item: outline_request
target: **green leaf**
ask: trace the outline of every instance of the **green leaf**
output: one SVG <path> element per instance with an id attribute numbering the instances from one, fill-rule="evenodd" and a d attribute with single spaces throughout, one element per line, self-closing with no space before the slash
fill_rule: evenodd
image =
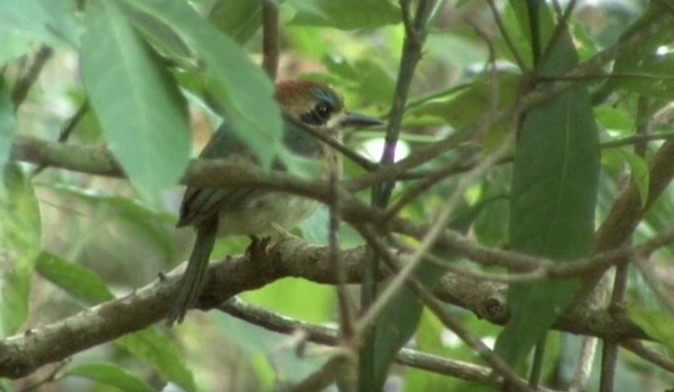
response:
<path id="1" fill-rule="evenodd" d="M 635 123 L 634 119 L 627 111 L 612 107 L 606 106 L 601 106 L 594 109 L 595 118 L 602 127 L 614 131 L 620 131 L 623 135 L 633 131 Z"/>
<path id="2" fill-rule="evenodd" d="M 166 0 L 155 2 L 150 2 L 139 0 L 122 0 L 127 6 L 141 13 L 172 30 L 189 47 L 196 57 L 194 63 L 198 65 L 203 86 L 207 89 L 208 99 L 213 99 L 226 114 L 227 120 L 237 134 L 257 155 L 263 167 L 269 168 L 276 154 L 282 147 L 280 139 L 282 129 L 281 112 L 273 97 L 274 89 L 266 74 L 249 59 L 247 53 L 205 20 L 183 0 Z"/>
<path id="3" fill-rule="evenodd" d="M 114 295 L 111 293 L 106 284 L 97 273 L 88 269 L 67 261 L 49 252 L 43 251 L 39 256 L 37 260 L 36 267 L 37 271 L 46 279 L 66 291 L 73 296 L 89 304 L 95 304 L 114 299 Z"/>
<path id="4" fill-rule="evenodd" d="M 14 333 L 22 327 L 26 320 L 28 314 L 31 283 L 36 259 L 41 249 L 41 225 L 38 204 L 32 186 L 17 166 L 13 164 L 8 164 L 1 170 L 5 170 L 4 187 L 0 188 L 0 255 L 0 262 L 2 266 L 0 270 L 0 329 L 0 333 L 6 335 Z"/>
<path id="5" fill-rule="evenodd" d="M 63 373 L 62 377 L 78 377 L 85 378 L 118 388 L 123 391 L 130 392 L 151 392 L 155 390 L 141 378 L 115 364 L 109 363 L 90 363 L 75 367 Z"/>
<path id="6" fill-rule="evenodd" d="M 658 34 L 647 34 L 645 39 L 640 39 L 640 45 L 629 51 L 622 51 L 616 59 L 613 66 L 613 72 L 617 75 L 638 73 L 644 62 L 652 61 L 657 48 L 664 45 L 668 45 L 674 38 L 674 30 L 670 29 L 664 29 Z M 662 17 L 663 13 L 668 13 L 672 4 L 662 4 L 659 2 L 649 2 L 647 10 L 633 23 L 622 33 L 617 43 L 619 45 L 638 36 L 651 27 L 654 21 Z M 615 89 L 625 86 L 638 90 L 657 95 L 657 89 L 651 89 L 647 86 L 658 80 L 642 81 L 621 77 L 612 77 L 607 80 L 596 95 L 604 98 Z M 665 85 L 672 83 L 667 83 L 660 85 L 667 88 Z M 671 76 L 671 70 L 667 73 Z"/>
<path id="7" fill-rule="evenodd" d="M 74 14 L 75 6 L 73 0 L 63 0 L 55 2 L 50 0 L 4 0 L 0 13 L 0 37 L 9 38 L 14 44 L 9 48 L 3 47 L 7 44 L 3 39 L 0 51 L 0 64 L 22 54 L 31 49 L 28 43 L 45 43 L 51 46 L 76 46 L 81 32 L 81 24 Z"/>
<path id="8" fill-rule="evenodd" d="M 401 348 L 410 340 L 417 328 L 424 306 L 412 290 L 404 286 L 393 296 L 376 321 L 372 332 L 375 340 L 374 377 L 374 390 L 378 391 L 382 389 L 389 373 L 389 369 L 395 357 Z M 427 288 L 433 287 L 443 275 L 441 269 L 437 266 L 421 263 L 412 275 Z M 383 290 L 392 278 L 381 284 L 380 290 Z"/>
<path id="9" fill-rule="evenodd" d="M 509 212 L 509 203 L 506 184 L 502 181 L 510 178 L 508 171 L 504 168 L 498 171 L 499 175 L 492 179 L 486 179 L 483 184 L 479 203 L 484 203 L 484 207 L 475 222 L 472 229 L 481 244 L 497 247 L 501 247 L 509 243 L 508 238 Z"/>
<path id="10" fill-rule="evenodd" d="M 373 333 L 375 350 L 374 367 L 374 381 L 368 386 L 377 391 L 382 389 L 389 373 L 389 369 L 398 352 L 412 337 L 417 329 L 424 308 L 423 304 L 411 288 L 403 286 L 386 305 L 374 324 Z M 425 287 L 431 291 L 445 274 L 446 270 L 439 266 L 429 263 L 420 263 L 413 272 L 413 277 Z M 473 206 L 464 209 L 451 220 L 449 227 L 460 232 L 465 233 L 486 204 L 479 203 Z M 456 255 L 452 250 L 435 247 L 432 253 L 444 260 L 450 261 L 455 259 Z M 382 290 L 394 277 L 386 280 L 378 289 Z"/>
<path id="11" fill-rule="evenodd" d="M 0 47 L 0 65 L 3 65 L 30 52 L 32 48 L 31 42 L 26 37 L 15 31 L 8 31 L 0 28 L 0 40 L 3 44 Z"/>
<path id="12" fill-rule="evenodd" d="M 577 82 L 559 96 L 534 108 L 527 113 L 520 130 L 513 170 L 510 231 L 511 249 L 522 253 L 549 258 L 561 262 L 587 256 L 592 248 L 594 216 L 599 168 L 598 130 L 595 123 L 586 87 Z M 496 350 L 512 367 L 516 367 L 543 336 L 559 314 L 570 303 L 576 280 L 550 280 L 510 286 L 507 302 L 513 316 L 496 342 Z M 576 65 L 577 58 L 570 35 L 562 34 L 552 50 L 543 73 L 548 77 L 563 74 Z M 551 19 L 547 12 L 544 18 Z"/>
<path id="13" fill-rule="evenodd" d="M 317 0 L 310 2 L 303 0 L 287 0 L 298 11 L 290 25 L 333 27 L 342 30 L 350 30 L 364 28 L 374 28 L 390 24 L 396 24 L 401 22 L 401 12 L 398 6 L 387 0 L 342 0 L 338 1 L 328 0 Z"/>
<path id="14" fill-rule="evenodd" d="M 4 174 L 4 170 L 1 169 L 9 162 L 12 144 L 14 138 L 16 122 L 14 111 L 14 107 L 11 101 L 10 93 L 4 79 L 0 78 L 0 183 L 3 183 Z"/>
<path id="15" fill-rule="evenodd" d="M 159 63 L 157 55 L 137 35 L 113 1 L 93 1 L 87 6 L 86 25 L 87 29 L 82 39 L 82 69 L 85 86 L 110 148 L 118 159 L 134 184 L 144 195 L 152 200 L 156 193 L 176 183 L 186 168 L 190 153 L 188 117 L 185 102 L 170 75 Z"/>
<path id="16" fill-rule="evenodd" d="M 209 15 L 209 21 L 220 30 L 229 36 L 235 41 L 240 44 L 244 44 L 250 40 L 260 27 L 262 22 L 262 0 L 219 0 L 213 7 Z"/>
<path id="17" fill-rule="evenodd" d="M 51 190 L 61 201 L 73 199 L 87 207 L 86 211 L 98 211 L 99 216 L 106 220 L 108 229 L 114 232 L 119 232 L 114 241 L 101 243 L 102 236 L 107 236 L 108 230 L 88 233 L 89 237 L 81 237 L 84 242 L 94 241 L 98 254 L 108 256 L 111 262 L 128 263 L 128 254 L 115 250 L 116 241 L 123 242 L 130 250 L 140 247 L 157 256 L 151 257 L 146 253 L 147 262 L 151 262 L 155 257 L 168 265 L 172 265 L 181 256 L 174 235 L 175 215 L 167 212 L 158 212 L 136 200 L 121 197 L 101 191 L 97 191 L 59 184 L 44 184 L 43 187 Z"/>
<path id="18" fill-rule="evenodd" d="M 674 358 L 674 329 L 671 328 L 674 323 L 674 319 L 670 313 L 661 310 L 641 308 L 643 307 L 630 306 L 629 309 L 630 318 L 650 336 L 666 346 L 669 353 L 670 358 Z"/>
<path id="19" fill-rule="evenodd" d="M 444 94 L 423 102 L 409 111 L 408 115 L 415 116 L 429 115 L 441 118 L 458 130 L 473 126 L 478 123 L 485 113 L 495 109 L 504 109 L 511 105 L 515 100 L 521 75 L 508 72 L 498 72 L 497 74 L 480 76 L 472 83 L 464 88 L 453 89 Z M 505 120 L 496 125 L 489 131 L 489 136 L 500 140 L 493 140 L 492 144 L 499 144 L 505 131 L 510 125 L 510 120 Z"/>
<path id="20" fill-rule="evenodd" d="M 658 99 L 662 99 L 670 101 L 674 99 L 674 52 L 662 55 L 649 56 L 640 63 L 631 68 L 623 70 L 631 76 L 624 78 L 617 78 L 621 81 L 615 87 L 636 92 L 640 94 Z"/>
<path id="21" fill-rule="evenodd" d="M 187 391 L 195 391 L 196 387 L 192 373 L 185 366 L 181 352 L 174 341 L 163 335 L 153 328 L 149 328 L 138 332 L 124 336 L 114 342 L 128 351 L 134 356 L 148 363 L 165 379 L 173 382 L 179 385 Z"/>

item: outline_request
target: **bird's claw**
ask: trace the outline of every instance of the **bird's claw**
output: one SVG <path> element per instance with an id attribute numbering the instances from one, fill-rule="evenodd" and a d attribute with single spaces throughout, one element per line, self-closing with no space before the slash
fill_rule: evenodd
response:
<path id="1" fill-rule="evenodd" d="M 272 228 L 280 234 L 283 238 L 284 239 L 299 239 L 301 238 L 293 234 L 288 230 L 275 222 L 271 222 L 270 224 Z"/>
<path id="2" fill-rule="evenodd" d="M 246 254 L 248 255 L 251 260 L 259 259 L 267 254 L 267 248 L 271 241 L 271 237 L 263 237 L 261 238 L 254 235 L 250 235 L 251 242 L 246 250 Z"/>

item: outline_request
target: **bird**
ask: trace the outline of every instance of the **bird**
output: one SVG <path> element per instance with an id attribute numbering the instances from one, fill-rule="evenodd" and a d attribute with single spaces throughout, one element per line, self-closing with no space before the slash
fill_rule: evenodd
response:
<path id="1" fill-rule="evenodd" d="M 167 325 L 182 322 L 188 310 L 196 304 L 203 287 L 205 275 L 216 237 L 239 235 L 247 235 L 254 239 L 259 235 L 283 230 L 287 233 L 313 213 L 318 206 L 318 202 L 298 196 L 266 190 L 251 188 L 202 187 L 188 186 L 181 203 L 177 227 L 194 226 L 196 233 L 196 240 L 177 293 L 177 297 L 167 318 Z M 310 127 L 329 139 L 338 141 L 341 130 L 348 127 L 364 128 L 383 125 L 383 121 L 360 114 L 346 111 L 341 97 L 327 85 L 312 81 L 290 80 L 277 83 L 274 96 L 284 115 L 282 142 L 292 154 L 320 162 L 321 176 L 325 178 L 331 165 L 339 165 L 338 153 L 322 141 L 311 135 L 303 128 Z M 223 159 L 232 164 L 260 166 L 254 155 L 225 120 L 216 131 L 198 157 L 206 159 Z M 276 170 L 286 170 L 277 158 L 272 167 Z"/>

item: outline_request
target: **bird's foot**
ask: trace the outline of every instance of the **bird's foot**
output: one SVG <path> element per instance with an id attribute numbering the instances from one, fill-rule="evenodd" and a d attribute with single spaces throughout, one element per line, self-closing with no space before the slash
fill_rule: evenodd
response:
<path id="1" fill-rule="evenodd" d="M 258 260 L 266 256 L 267 252 L 267 248 L 271 241 L 271 237 L 263 237 L 261 238 L 254 235 L 250 235 L 251 242 L 246 250 L 246 254 L 247 254 L 250 260 Z"/>
<path id="2" fill-rule="evenodd" d="M 301 239 L 301 238 L 293 234 L 285 228 L 275 222 L 271 222 L 271 227 L 280 234 L 283 238 L 284 239 Z"/>

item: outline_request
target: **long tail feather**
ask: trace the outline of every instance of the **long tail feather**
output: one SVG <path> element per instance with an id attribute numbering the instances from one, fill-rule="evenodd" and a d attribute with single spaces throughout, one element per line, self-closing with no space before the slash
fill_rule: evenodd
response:
<path id="1" fill-rule="evenodd" d="M 196 304 L 203 287 L 205 275 L 208 266 L 210 255 L 214 246 L 218 224 L 218 219 L 216 218 L 202 222 L 197 226 L 196 239 L 194 247 L 189 259 L 188 264 L 182 279 L 177 297 L 173 307 L 167 318 L 167 323 L 169 326 L 176 322 L 180 323 L 185 318 L 186 312 Z"/>

